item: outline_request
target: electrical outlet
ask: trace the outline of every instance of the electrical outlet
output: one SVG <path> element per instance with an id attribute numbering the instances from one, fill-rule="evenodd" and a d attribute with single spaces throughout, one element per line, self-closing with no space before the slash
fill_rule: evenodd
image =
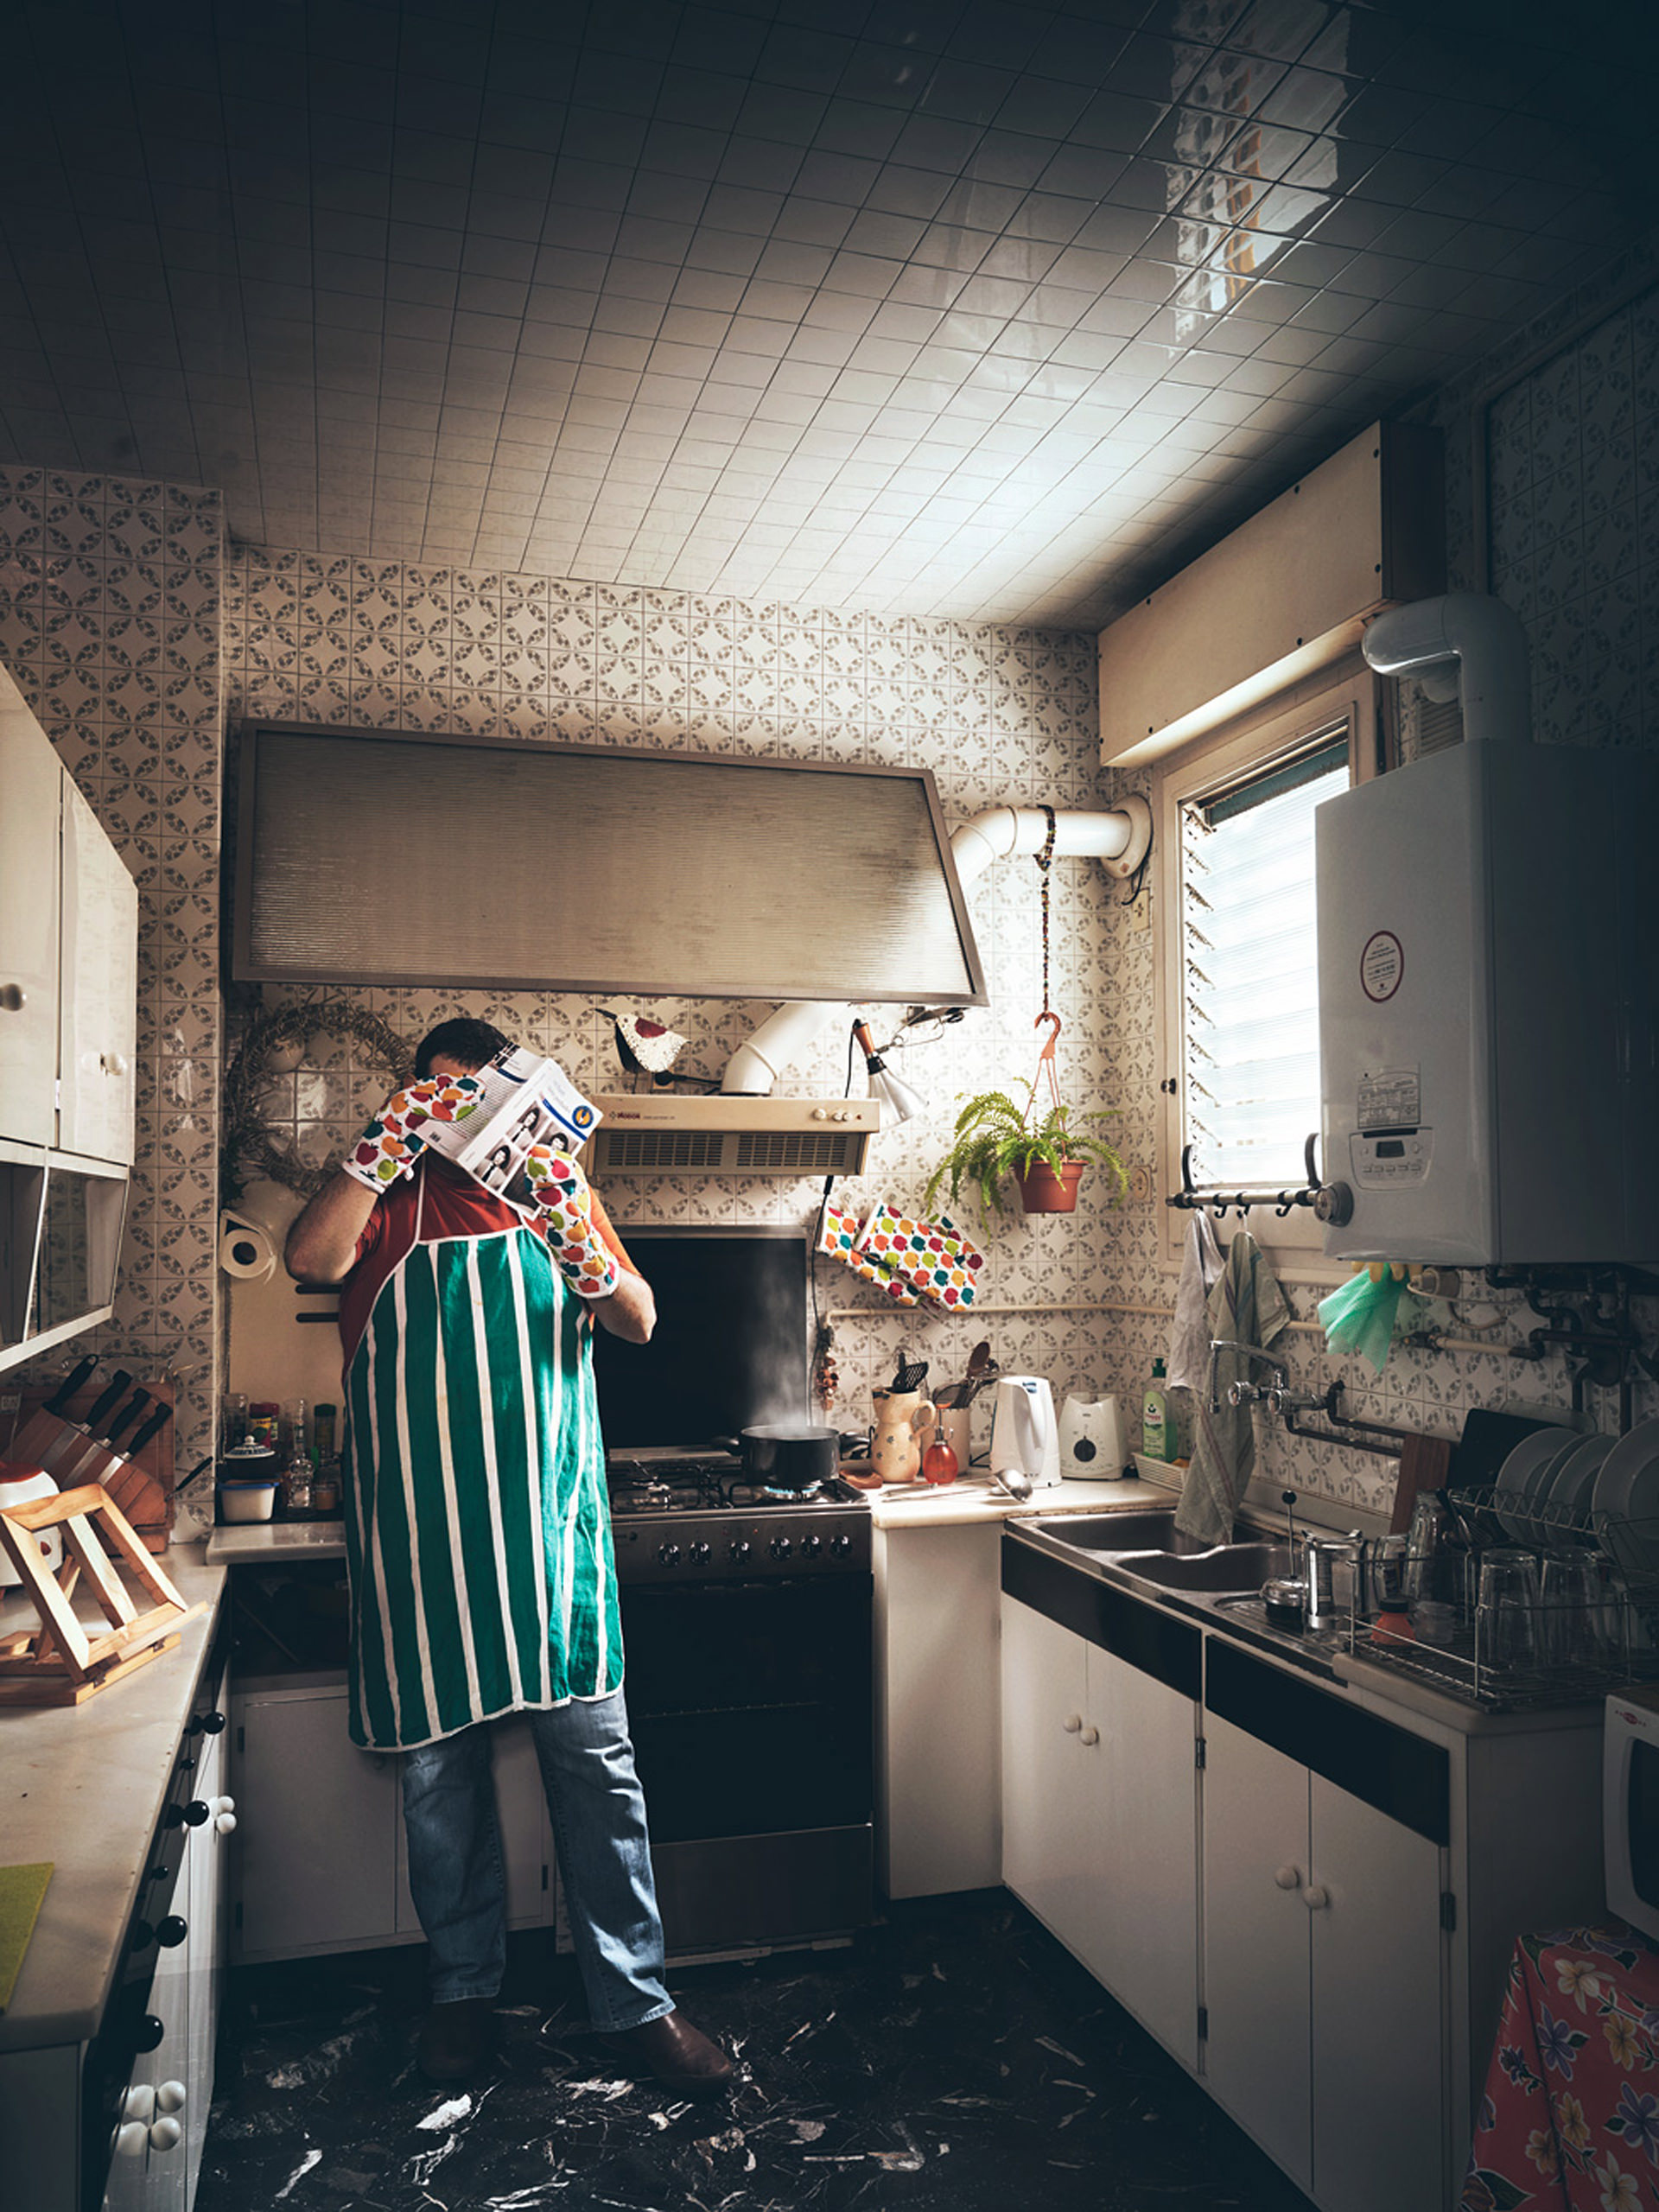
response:
<path id="1" fill-rule="evenodd" d="M 1144 933 L 1150 929 L 1151 893 L 1144 887 L 1141 893 L 1127 908 L 1128 930 L 1135 933 Z"/>
<path id="2" fill-rule="evenodd" d="M 1132 1166 L 1128 1170 L 1128 1191 L 1131 1202 L 1144 1203 L 1149 1200 L 1153 1194 L 1153 1180 L 1150 1170 L 1143 1166 Z"/>

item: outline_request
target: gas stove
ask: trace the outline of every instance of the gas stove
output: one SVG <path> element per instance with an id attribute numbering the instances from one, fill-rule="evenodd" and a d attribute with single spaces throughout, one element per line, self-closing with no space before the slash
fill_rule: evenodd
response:
<path id="1" fill-rule="evenodd" d="M 861 1493 L 836 1480 L 810 1496 L 771 1494 L 747 1481 L 730 1454 L 664 1450 L 610 1455 L 607 1477 L 618 1574 L 620 1582 L 759 1580 L 837 1573 L 870 1573 L 871 1550 L 868 1509 Z"/>

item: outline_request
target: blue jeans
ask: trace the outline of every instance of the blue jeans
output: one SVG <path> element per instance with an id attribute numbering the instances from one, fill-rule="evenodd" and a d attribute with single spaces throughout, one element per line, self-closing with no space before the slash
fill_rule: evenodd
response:
<path id="1" fill-rule="evenodd" d="M 664 1947 L 650 1857 L 645 1803 L 636 1774 L 623 1692 L 607 1698 L 527 1713 L 550 1809 L 575 1950 L 594 2028 L 604 2032 L 622 2032 L 666 2014 L 674 2006 L 663 1985 Z M 404 1754 L 402 1778 L 410 1891 L 430 1948 L 429 1980 L 435 2004 L 497 1994 L 505 1968 L 505 1892 L 486 1722 Z"/>

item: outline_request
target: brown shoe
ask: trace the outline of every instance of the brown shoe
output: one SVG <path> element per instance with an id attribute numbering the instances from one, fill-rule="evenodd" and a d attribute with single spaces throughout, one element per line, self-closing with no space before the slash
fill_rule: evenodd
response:
<path id="1" fill-rule="evenodd" d="M 434 2004 L 429 2008 L 421 2027 L 416 2055 L 419 2069 L 429 2081 L 444 2086 L 464 2082 L 475 2077 L 485 2067 L 492 2049 L 493 1998 L 480 1997 Z"/>
<path id="2" fill-rule="evenodd" d="M 690 2098 L 723 2094 L 736 2080 L 736 2068 L 728 2054 L 677 2012 L 673 2011 L 632 2030 L 600 2037 L 606 2047 L 620 2056 L 632 2070 L 647 2072 L 671 2090 Z"/>

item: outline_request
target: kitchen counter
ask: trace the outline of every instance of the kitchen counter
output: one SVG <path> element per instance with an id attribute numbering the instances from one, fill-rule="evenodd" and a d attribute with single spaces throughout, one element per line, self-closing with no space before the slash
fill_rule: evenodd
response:
<path id="1" fill-rule="evenodd" d="M 1167 1488 L 1134 1478 L 1104 1481 L 1065 1480 L 1057 1486 L 1034 1491 L 1030 1499 L 1019 1502 L 988 1475 L 974 1474 L 940 1486 L 924 1484 L 890 1486 L 864 1494 L 868 1497 L 873 1526 L 878 1529 L 950 1527 L 986 1522 L 1025 1520 L 1033 1516 L 1169 1507 L 1174 1496 Z"/>
<path id="2" fill-rule="evenodd" d="M 54 1870 L 10 2006 L 0 2016 L 0 2052 L 86 2041 L 98 2028 L 156 1821 L 162 1805 L 194 1691 L 212 1640 L 225 1581 L 224 1569 L 206 1560 L 200 1543 L 171 1546 L 160 1562 L 188 1604 L 202 1601 L 206 1610 L 183 1624 L 178 1646 L 73 1707 L 0 1707 L 0 1864 L 53 1863 Z"/>

